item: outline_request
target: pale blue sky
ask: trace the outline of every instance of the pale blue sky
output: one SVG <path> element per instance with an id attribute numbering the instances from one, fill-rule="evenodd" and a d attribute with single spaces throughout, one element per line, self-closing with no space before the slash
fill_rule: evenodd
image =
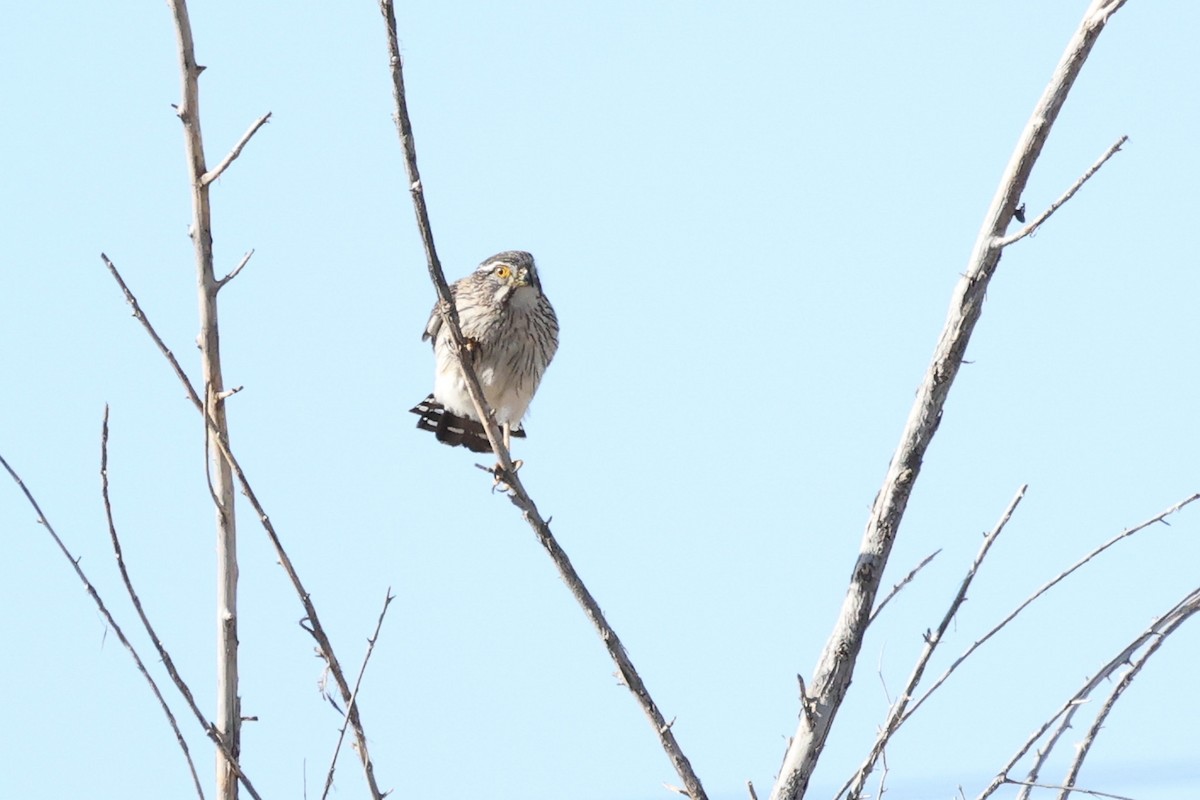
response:
<path id="1" fill-rule="evenodd" d="M 765 798 L 798 713 L 795 673 L 810 673 L 840 605 L 863 526 L 1003 164 L 1087 3 L 1014 0 L 1000 3 L 400 3 L 398 14 L 418 150 L 439 251 L 451 280 L 500 249 L 532 250 L 563 326 L 562 342 L 517 449 L 527 486 L 616 628 L 713 799 L 744 798 L 748 778 Z M 357 665 L 388 585 L 397 594 L 360 697 L 379 780 L 397 796 L 651 800 L 677 779 L 633 700 L 528 528 L 463 451 L 438 446 L 406 411 L 431 388 L 432 358 L 419 337 L 432 301 L 394 129 L 383 27 L 375 3 L 225 2 L 192 7 L 210 164 L 264 111 L 275 115 L 214 189 L 215 252 L 225 271 L 250 247 L 258 252 L 220 305 L 227 383 L 247 387 L 230 404 L 233 445 L 312 593 L 345 664 Z M 858 764 L 887 708 L 877 669 L 895 693 L 980 542 L 1022 482 L 1031 488 L 932 668 L 935 673 L 1037 586 L 1099 542 L 1198 490 L 1197 309 L 1199 5 L 1131 0 L 1103 35 L 1063 113 L 1024 198 L 1037 214 L 1123 133 L 1130 144 L 1035 237 L 1007 250 L 896 545 L 888 586 L 931 550 L 944 551 L 873 629 L 811 797 L 827 797 Z M 196 306 L 172 25 L 161 2 L 77 5 L 13 4 L 0 31 L 0 90 L 6 158 L 0 193 L 4 389 L 0 445 L 131 633 L 137 633 L 110 555 L 98 491 L 99 431 L 104 403 L 112 405 L 110 479 L 127 559 L 147 607 L 206 711 L 213 708 L 213 534 L 198 418 L 101 264 L 101 250 L 114 259 L 161 333 L 195 375 Z M 0 489 L 7 682 L 0 797 L 192 797 L 183 760 L 151 695 L 12 485 Z M 891 800 L 975 795 L 1024 738 L 1095 669 L 1196 583 L 1200 526 L 1192 509 L 1097 561 L 982 650 L 898 737 L 889 753 Z M 340 720 L 315 691 L 321 667 L 297 621 L 303 613 L 248 507 L 241 514 L 241 630 L 245 767 L 267 797 L 318 795 Z M 1139 798 L 1192 798 L 1200 773 L 1196 741 L 1198 630 L 1186 627 L 1155 658 L 1109 720 L 1082 783 Z M 337 797 L 366 796 L 352 753 L 339 770 Z M 211 785 L 210 748 L 185 718 L 202 778 Z"/>

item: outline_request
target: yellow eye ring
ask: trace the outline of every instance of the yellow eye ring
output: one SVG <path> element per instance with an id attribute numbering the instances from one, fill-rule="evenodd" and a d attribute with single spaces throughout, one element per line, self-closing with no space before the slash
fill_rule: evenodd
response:
<path id="1" fill-rule="evenodd" d="M 512 274 L 512 269 L 506 265 L 500 265 L 495 268 L 494 273 L 499 279 L 508 279 Z"/>

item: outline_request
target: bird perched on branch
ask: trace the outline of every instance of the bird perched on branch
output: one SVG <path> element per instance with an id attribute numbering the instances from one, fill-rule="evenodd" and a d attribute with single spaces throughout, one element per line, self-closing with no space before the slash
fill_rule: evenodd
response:
<path id="1" fill-rule="evenodd" d="M 506 447 L 510 436 L 525 437 L 521 422 L 544 374 L 557 349 L 559 328 L 555 312 L 541 288 L 533 257 L 524 251 L 506 251 L 488 258 L 471 274 L 449 286 L 466 344 L 463 358 L 470 358 L 485 397 L 503 431 Z M 439 442 L 483 453 L 492 450 L 466 386 L 466 381 L 456 358 L 453 339 L 435 303 L 422 338 L 431 340 L 436 362 L 434 392 L 410 411 L 421 416 L 416 427 L 434 432 Z"/>

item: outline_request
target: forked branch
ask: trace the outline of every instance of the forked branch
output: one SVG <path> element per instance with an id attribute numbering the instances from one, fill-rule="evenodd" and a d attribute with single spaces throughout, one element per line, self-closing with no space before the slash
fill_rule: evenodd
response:
<path id="1" fill-rule="evenodd" d="M 948 317 L 883 483 L 871 511 L 842 610 L 809 682 L 816 714 L 801 716 L 771 796 L 772 800 L 798 800 L 803 797 L 852 678 L 873 605 L 901 522 L 927 450 L 938 427 L 951 386 L 963 361 L 974 328 L 981 316 L 984 298 L 1003 251 L 1002 240 L 1035 164 L 1073 84 L 1108 19 L 1126 0 L 1093 0 L 1070 42 L 1019 140 L 978 235 L 970 260 L 952 299 Z"/>
<path id="2" fill-rule="evenodd" d="M 1030 788 L 1036 786 L 1040 771 L 1065 732 L 1070 729 L 1073 718 L 1089 699 L 1092 693 L 1124 667 L 1128 667 L 1095 718 L 1083 743 L 1073 759 L 1060 797 L 1073 790 L 1072 785 L 1096 735 L 1112 707 L 1147 661 L 1177 629 L 1200 610 L 1200 587 L 1190 592 L 1111 659 L 1028 738 L 976 800 L 986 800 L 1007 783 L 1024 786 L 1018 800 L 1028 798 Z M 1041 748 L 1025 780 L 1011 779 L 1008 775 L 1052 727 L 1057 729 Z"/>
<path id="3" fill-rule="evenodd" d="M 198 795 L 203 799 L 203 793 L 177 722 L 157 684 L 150 674 L 142 658 L 117 622 L 80 565 L 80 560 L 73 555 L 54 529 L 30 490 L 9 463 L 0 454 L 0 463 L 17 485 L 37 515 L 37 522 L 45 527 L 62 555 L 69 561 L 74 571 L 99 611 L 133 659 L 139 671 L 148 683 L 155 697 L 167 718 L 188 762 Z M 235 759 L 230 756 L 214 726 L 206 721 L 201 713 L 201 720 L 209 736 L 219 748 L 223 749 L 238 779 L 255 800 L 261 799 Z"/>
<path id="4" fill-rule="evenodd" d="M 316 640 L 318 652 L 329 668 L 344 702 L 348 704 L 347 712 L 356 737 L 356 745 L 373 800 L 382 800 L 385 794 L 378 787 L 357 703 L 350 704 L 353 693 L 332 647 L 331 641 L 321 623 L 314 603 L 304 586 L 269 517 L 253 490 L 225 438 L 216 435 L 216 446 L 232 470 L 270 540 L 280 564 L 284 569 L 305 610 L 305 617 L 301 626 Z M 115 266 L 106 255 L 101 254 L 102 259 L 119 286 L 133 311 L 133 315 L 142 325 L 161 352 L 184 387 L 191 402 L 206 420 L 210 434 L 215 430 L 215 423 L 211 416 L 205 414 L 205 405 L 175 356 L 159 335 Z"/>
<path id="5" fill-rule="evenodd" d="M 868 778 L 885 751 L 887 744 L 905 719 L 905 711 L 934 653 L 965 600 L 969 589 L 990 549 L 1004 529 L 1021 501 L 1028 487 L 1024 484 L 1017 492 L 990 533 L 986 535 L 974 560 L 936 630 L 925 634 L 925 645 L 913 669 L 900 694 L 891 706 L 888 716 L 867 758 L 855 775 L 838 794 L 838 798 L 847 793 L 849 798 L 856 800 L 861 797 Z"/>

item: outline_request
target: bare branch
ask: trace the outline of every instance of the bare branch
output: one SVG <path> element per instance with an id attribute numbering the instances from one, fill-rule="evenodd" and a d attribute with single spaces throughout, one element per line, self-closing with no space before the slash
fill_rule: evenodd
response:
<path id="1" fill-rule="evenodd" d="M 251 249 L 244 255 L 235 268 L 217 282 L 218 291 L 239 274 L 254 254 L 255 250 Z"/>
<path id="2" fill-rule="evenodd" d="M 203 174 L 201 178 L 202 184 L 206 186 L 215 181 L 232 163 L 241 153 L 243 149 L 256 132 L 270 120 L 272 112 L 268 112 L 256 120 L 237 142 L 233 148 L 216 167 Z"/>
<path id="3" fill-rule="evenodd" d="M 1054 213 L 1063 205 L 1072 198 L 1077 191 L 1114 155 L 1115 155 L 1128 140 L 1129 136 L 1123 135 L 1061 196 L 1057 200 L 1032 222 L 1019 231 L 1001 239 L 995 245 L 1001 248 L 1006 247 L 1032 234 Z"/>
<path id="4" fill-rule="evenodd" d="M 1078 787 L 1069 787 L 1052 785 L 1013 780 L 1006 780 L 1007 784 L 1022 786 L 1029 788 L 1042 788 L 1046 789 L 1059 790 L 1070 793 L 1084 794 L 1090 796 L 1112 800 L 1134 800 L 1133 798 L 1099 791 L 1086 789 Z"/>
<path id="5" fill-rule="evenodd" d="M 113 517 L 109 492 L 108 464 L 109 406 L 105 404 L 101 437 L 101 464 L 100 469 L 102 498 L 112 546 L 122 580 L 129 596 L 146 630 L 159 652 L 168 673 L 193 710 L 199 715 L 202 727 L 209 731 L 210 725 L 195 705 L 189 688 L 178 675 L 173 663 L 149 622 L 139 597 L 134 589 L 125 564 Z M 170 709 L 159 694 L 160 702 L 185 757 L 198 796 L 204 800 L 204 793 L 187 744 Z M 218 737 L 213 740 L 220 746 L 224 744 Z"/>
<path id="6" fill-rule="evenodd" d="M 348 708 L 356 708 L 358 693 L 368 664 L 381 630 L 384 618 L 391 603 L 394 599 L 389 587 L 386 594 L 384 603 L 373 634 L 368 640 L 368 647 L 361 666 L 351 697 L 348 701 Z M 341 727 L 330 766 L 328 770 L 322 800 L 326 798 L 333 784 L 334 775 L 338 758 L 347 728 L 350 722 L 350 717 L 347 713 Z"/>
<path id="7" fill-rule="evenodd" d="M 1164 614 L 1153 621 L 1150 626 L 1121 651 L 1112 658 L 1028 738 L 976 800 L 985 800 L 1007 783 L 1034 784 L 1042 767 L 1077 712 L 1088 700 L 1092 692 L 1124 666 L 1131 663 L 1136 653 L 1149 643 L 1147 650 L 1130 670 L 1135 675 L 1142 665 L 1180 625 L 1200 610 L 1200 588 L 1193 590 Z M 1054 734 L 1040 751 L 1025 781 L 1015 781 L 1008 777 L 1013 768 L 1057 721 L 1058 725 Z M 1133 676 L 1126 674 L 1100 713 L 1106 716 L 1112 705 L 1129 684 L 1124 678 L 1131 680 Z M 1021 792 L 1020 798 L 1028 797 L 1028 787 Z M 1094 730 L 1088 733 L 1094 739 Z"/>
<path id="8" fill-rule="evenodd" d="M 123 551 L 116 529 L 110 502 L 108 472 L 109 409 L 106 404 L 102 428 L 102 450 L 101 463 L 102 495 L 111 543 L 123 583 L 142 624 L 158 653 L 161 661 L 180 694 L 205 732 L 214 743 L 234 765 L 237 774 L 253 797 L 258 797 L 255 790 L 244 777 L 239 765 L 215 726 L 201 711 L 188 685 L 180 675 L 168 651 L 152 625 L 134 588 L 123 557 Z M 186 745 L 181 741 L 181 745 L 186 749 Z"/>
<path id="9" fill-rule="evenodd" d="M 234 759 L 240 756 L 241 713 L 238 686 L 237 534 L 233 482 L 229 464 L 221 456 L 216 442 L 229 439 L 224 403 L 220 396 L 224 392 L 217 307 L 218 284 L 213 271 L 213 243 L 209 189 L 202 136 L 198 79 L 202 69 L 196 62 L 193 38 L 186 0 L 168 0 L 175 26 L 182 96 L 177 112 L 182 123 L 192 202 L 192 218 L 190 229 L 194 247 L 199 307 L 201 364 L 205 394 L 204 404 L 207 438 L 205 458 L 210 467 L 210 488 L 213 494 L 216 522 L 216 547 L 218 643 L 216 707 L 216 724 Z M 231 763 L 219 751 L 216 766 L 216 793 L 218 800 L 236 800 L 237 784 Z"/>
<path id="10" fill-rule="evenodd" d="M 813 723 L 812 716 L 813 714 L 812 701 L 808 694 L 806 686 L 803 677 L 798 672 L 797 677 L 802 712 L 807 718 L 811 725 Z"/>
<path id="11" fill-rule="evenodd" d="M 702 785 L 676 740 L 672 729 L 653 700 L 619 639 L 555 538 L 520 481 L 493 415 L 491 414 L 470 360 L 461 357 L 466 347 L 450 292 L 436 253 L 417 163 L 411 123 L 407 109 L 403 75 L 403 64 L 398 45 L 396 21 L 392 0 L 380 0 L 380 8 L 385 20 L 396 113 L 395 118 L 404 153 L 415 214 L 427 258 L 429 273 L 438 295 L 440 312 L 455 344 L 455 351 L 476 411 L 499 462 L 493 473 L 497 481 L 508 486 L 510 499 L 519 509 L 552 559 L 562 578 L 597 630 L 617 668 L 618 675 L 637 699 L 693 800 L 707 800 Z"/>
<path id="12" fill-rule="evenodd" d="M 747 787 L 750 799 L 751 800 L 758 800 L 752 781 L 747 780 Z"/>
<path id="13" fill-rule="evenodd" d="M 836 716 L 850 684 L 879 585 L 926 451 L 938 427 L 951 386 L 963 361 L 974 328 L 981 316 L 986 291 L 1000 261 L 1002 249 L 996 245 L 1006 231 L 1035 164 L 1073 84 L 1108 19 L 1125 0 L 1094 0 L 1069 44 L 1019 140 L 978 235 L 968 266 L 953 296 L 948 317 L 889 468 L 882 488 L 876 496 L 839 618 L 810 679 L 817 710 L 815 727 L 802 718 L 787 751 L 770 800 L 799 800 L 805 793 Z"/>
<path id="14" fill-rule="evenodd" d="M 304 608 L 306 615 L 302 626 L 316 641 L 319 652 L 334 677 L 343 700 L 349 704 L 352 693 L 328 636 L 321 623 L 316 609 L 274 527 L 224 437 L 217 436 L 216 443 L 223 459 L 228 463 L 257 515 L 273 546 L 280 564 L 286 572 Z M 177 359 L 158 334 L 112 262 L 102 254 L 102 259 L 121 288 L 128 302 L 134 310 L 134 317 L 141 323 L 166 359 L 183 385 L 194 407 L 205 417 L 210 433 L 216 430 L 212 416 L 206 413 L 205 406 Z M 373 799 L 382 800 L 384 793 L 378 789 L 358 708 L 356 704 L 349 709 L 350 720 L 355 732 L 356 745 Z"/>
<path id="15" fill-rule="evenodd" d="M 962 653 L 921 697 L 914 702 L 902 721 L 906 721 L 949 677 L 958 667 L 980 647 L 1014 619 L 1039 597 L 1097 556 L 1117 543 L 1157 523 L 1165 524 L 1165 518 L 1175 513 L 1200 498 L 1200 493 L 1196 493 L 1175 504 L 1157 515 L 1115 536 L 1096 548 L 1051 580 L 1044 584 L 1027 598 L 1008 615 Z"/>
<path id="16" fill-rule="evenodd" d="M 935 632 L 926 634 L 924 647 L 905 686 L 891 707 L 887 718 L 867 758 L 857 772 L 835 797 L 840 797 L 848 791 L 851 798 L 859 798 L 876 763 L 882 756 L 889 741 L 907 717 L 905 710 L 915 691 L 933 654 L 967 596 L 967 592 L 990 549 L 1004 529 L 1024 496 L 1028 486 L 1022 484 L 990 533 L 986 535 L 980 549 Z"/>
<path id="17" fill-rule="evenodd" d="M 895 584 L 887 596 L 877 604 L 868 621 L 868 625 L 874 622 L 877 617 L 891 600 L 908 584 L 914 579 L 916 575 L 938 555 L 943 551 L 939 548 L 920 561 L 902 580 Z"/>
<path id="18" fill-rule="evenodd" d="M 70 563 L 77 576 L 109 626 L 132 657 L 139 671 L 149 684 L 153 693 L 167 716 L 177 737 L 182 738 L 174 718 L 157 684 L 150 675 L 144 662 L 115 619 L 80 565 L 80 560 L 73 555 L 56 532 L 25 483 L 0 454 L 0 463 L 13 479 L 37 514 L 37 522 L 45 527 L 61 553 Z M 231 759 L 230 763 L 240 781 L 255 800 L 262 800 L 235 760 Z M 206 732 L 218 747 L 224 749 L 224 745 L 214 726 L 204 720 L 201 714 L 202 723 L 206 725 Z"/>

